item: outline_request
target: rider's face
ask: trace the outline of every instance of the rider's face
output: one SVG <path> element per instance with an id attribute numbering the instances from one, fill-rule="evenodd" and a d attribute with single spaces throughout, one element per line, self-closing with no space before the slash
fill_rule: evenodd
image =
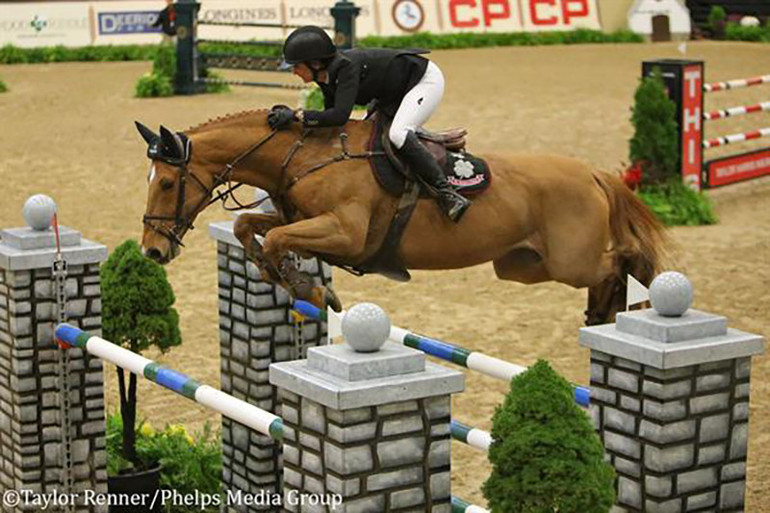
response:
<path id="1" fill-rule="evenodd" d="M 297 63 L 293 68 L 293 73 L 302 79 L 306 83 L 313 81 L 313 76 L 312 72 L 308 66 L 304 63 Z"/>

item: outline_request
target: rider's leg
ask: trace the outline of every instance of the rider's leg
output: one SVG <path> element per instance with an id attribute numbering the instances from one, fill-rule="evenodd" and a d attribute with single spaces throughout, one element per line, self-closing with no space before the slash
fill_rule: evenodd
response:
<path id="1" fill-rule="evenodd" d="M 390 140 L 406 160 L 413 172 L 417 174 L 437 192 L 437 202 L 444 213 L 454 221 L 457 222 L 470 205 L 470 201 L 455 192 L 435 159 L 419 141 L 415 133 L 416 129 L 424 124 L 435 110 L 443 97 L 444 87 L 444 76 L 435 63 L 430 62 L 423 77 L 404 97 L 394 117 L 389 133 Z"/>

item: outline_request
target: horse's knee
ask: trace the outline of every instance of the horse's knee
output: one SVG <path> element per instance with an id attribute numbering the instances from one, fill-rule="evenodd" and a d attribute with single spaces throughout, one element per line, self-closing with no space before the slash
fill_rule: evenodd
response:
<path id="1" fill-rule="evenodd" d="M 237 217 L 234 223 L 233 228 L 233 232 L 236 238 L 245 246 L 247 241 L 255 234 L 253 228 L 243 215 Z"/>
<path id="2" fill-rule="evenodd" d="M 285 246 L 286 238 L 284 234 L 281 230 L 271 230 L 266 235 L 263 242 L 263 250 L 265 255 L 270 259 L 276 262 L 285 251 Z"/>

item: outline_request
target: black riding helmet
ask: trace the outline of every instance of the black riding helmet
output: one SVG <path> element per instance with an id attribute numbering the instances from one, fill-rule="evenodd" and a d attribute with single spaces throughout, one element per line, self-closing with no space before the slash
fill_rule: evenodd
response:
<path id="1" fill-rule="evenodd" d="M 289 64 L 293 65 L 304 62 L 315 61 L 322 61 L 334 57 L 337 51 L 336 46 L 328 34 L 321 28 L 314 26 L 304 26 L 293 31 L 287 38 L 284 43 L 283 50 L 284 61 Z"/>

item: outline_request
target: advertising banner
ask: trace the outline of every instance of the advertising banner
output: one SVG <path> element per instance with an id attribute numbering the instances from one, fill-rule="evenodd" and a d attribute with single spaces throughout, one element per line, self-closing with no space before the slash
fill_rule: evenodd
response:
<path id="1" fill-rule="evenodd" d="M 161 42 L 162 36 L 161 28 L 152 26 L 157 20 L 159 11 L 167 4 L 162 0 L 154 1 L 124 2 L 100 2 L 92 4 L 93 24 L 93 44 L 102 45 L 149 44 L 157 44 Z"/>
<path id="2" fill-rule="evenodd" d="M 91 43 L 89 4 L 81 2 L 59 2 L 55 3 L 45 3 L 3 4 L 0 10 L 0 45 L 10 44 L 20 47 L 40 47 L 61 45 L 73 47 L 86 46 Z"/>
<path id="3" fill-rule="evenodd" d="M 396 36 L 416 33 L 507 32 L 561 31 L 582 28 L 600 29 L 597 0 L 354 0 L 361 11 L 356 23 L 356 34 L 358 38 L 370 35 Z M 0 12 L 0 44 L 8 43 L 25 47 L 63 45 L 69 46 L 135 44 L 156 44 L 162 40 L 161 29 L 152 26 L 159 12 L 166 4 L 164 0 L 119 1 L 4 4 Z M 295 26 L 311 24 L 332 28 L 334 23 L 330 12 L 335 0 L 200 0 L 198 36 L 203 39 L 246 41 L 251 40 L 283 41 Z M 238 26 L 223 26 L 216 23 L 242 24 Z"/>
<path id="4" fill-rule="evenodd" d="M 563 31 L 574 30 L 579 28 L 600 29 L 599 15 L 595 0 L 434 0 L 441 8 L 440 18 L 441 22 L 440 33 L 463 32 L 518 32 Z"/>

